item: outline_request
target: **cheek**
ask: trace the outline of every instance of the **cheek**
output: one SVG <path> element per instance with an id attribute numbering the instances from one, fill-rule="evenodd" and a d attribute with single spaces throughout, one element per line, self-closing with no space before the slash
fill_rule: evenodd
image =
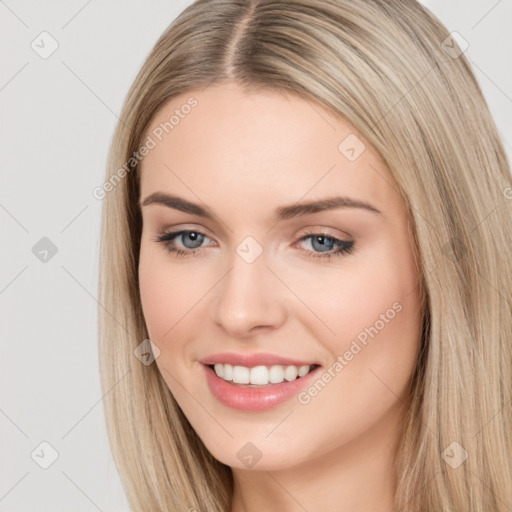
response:
<path id="1" fill-rule="evenodd" d="M 342 260 L 338 268 L 329 268 L 295 281 L 295 291 L 299 297 L 303 297 L 308 307 L 315 315 L 309 326 L 333 354 L 339 354 L 349 349 L 352 341 L 358 338 L 363 344 L 376 337 L 394 339 L 414 337 L 419 321 L 420 300 L 418 286 L 418 276 L 411 254 L 404 250 L 399 254 L 386 244 L 373 247 L 371 257 L 362 254 Z"/>
<path id="2" fill-rule="evenodd" d="M 324 373 L 297 397 L 304 415 L 302 426 L 306 428 L 314 428 L 314 418 L 322 417 L 326 410 L 330 410 L 330 420 L 322 426 L 324 438 L 336 442 L 354 437 L 378 424 L 385 428 L 391 411 L 399 404 L 407 389 L 417 360 L 421 325 L 421 298 L 416 284 L 414 271 L 408 272 L 401 261 L 389 261 L 378 268 L 371 265 L 350 274 L 342 272 L 340 278 L 332 280 L 330 291 L 322 294 L 323 300 L 317 300 L 312 307 L 316 307 L 319 315 L 337 335 L 332 335 L 324 328 L 319 339 L 329 351 L 333 359 Z M 324 448 L 331 449 L 328 442 Z"/>
<path id="3" fill-rule="evenodd" d="M 340 271 L 339 276 L 333 273 L 328 286 L 324 283 L 322 295 L 311 295 L 318 313 L 335 333 L 335 335 L 323 334 L 322 339 L 332 355 L 334 361 L 340 362 L 334 368 L 331 364 L 333 378 L 329 388 L 318 401 L 317 405 L 327 406 L 329 402 L 338 400 L 347 401 L 348 411 L 350 407 L 384 411 L 405 391 L 416 363 L 421 332 L 421 320 L 422 306 L 417 271 L 412 254 L 404 243 L 402 251 L 393 250 L 393 246 L 382 244 L 379 249 L 372 252 L 372 258 L 360 258 L 358 264 L 350 265 L 350 271 Z M 350 394 L 346 395 L 346 390 L 351 390 Z"/>
<path id="4" fill-rule="evenodd" d="M 421 297 L 418 285 L 418 274 L 412 254 L 404 243 L 401 251 L 396 251 L 392 245 L 383 244 L 373 246 L 372 257 L 361 257 L 334 272 L 303 282 L 301 293 L 308 297 L 308 305 L 333 333 L 317 320 L 314 329 L 317 338 L 329 352 L 333 360 L 326 370 L 325 381 L 317 382 L 300 397 L 299 401 L 312 418 L 328 409 L 333 412 L 333 425 L 342 425 L 348 410 L 353 414 L 354 423 L 345 427 L 344 435 L 349 437 L 359 429 L 369 428 L 396 405 L 399 396 L 404 396 L 417 360 L 421 329 Z M 332 436 L 337 437 L 340 433 L 333 427 Z"/>
<path id="5" fill-rule="evenodd" d="M 143 312 L 149 335 L 162 349 L 161 342 L 172 337 L 186 321 L 192 309 L 199 299 L 201 288 L 207 289 L 206 285 L 196 284 L 190 266 L 186 269 L 181 265 L 174 264 L 161 248 L 146 247 L 142 244 L 140 256 L 139 271 L 139 289 Z"/>

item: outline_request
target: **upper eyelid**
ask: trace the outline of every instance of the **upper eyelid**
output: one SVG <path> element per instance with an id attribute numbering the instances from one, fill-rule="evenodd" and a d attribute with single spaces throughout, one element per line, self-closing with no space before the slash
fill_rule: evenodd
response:
<path id="1" fill-rule="evenodd" d="M 305 230 L 309 234 L 325 234 L 334 238 L 337 238 L 344 241 L 349 241 L 355 238 L 351 234 L 338 228 L 328 227 L 321 227 L 321 224 L 316 225 L 312 224 L 295 231 L 300 231 Z M 156 230 L 158 234 L 175 234 L 183 232 L 196 232 L 206 236 L 211 239 L 216 238 L 224 239 L 226 234 L 222 232 L 220 237 L 214 235 L 210 235 L 210 229 L 202 227 L 189 227 L 185 225 L 184 227 L 173 227 L 165 228 L 165 227 Z M 339 234 L 332 232 L 336 230 Z M 303 233 L 300 237 L 305 236 Z"/>

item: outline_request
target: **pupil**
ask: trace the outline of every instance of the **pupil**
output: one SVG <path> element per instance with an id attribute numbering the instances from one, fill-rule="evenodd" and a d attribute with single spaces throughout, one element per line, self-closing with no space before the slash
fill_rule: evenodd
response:
<path id="1" fill-rule="evenodd" d="M 317 235 L 313 240 L 313 246 L 315 246 L 315 240 L 319 245 L 316 246 L 316 249 L 324 249 L 328 250 L 330 249 L 329 244 L 330 239 L 329 238 L 322 235 Z"/>
<path id="2" fill-rule="evenodd" d="M 189 237 L 189 241 L 195 242 L 200 241 L 202 241 L 202 235 L 196 232 L 189 232 L 185 235 Z M 192 246 L 187 248 L 193 249 L 197 248 L 195 244 L 191 244 L 191 245 Z M 183 239 L 185 244 L 186 245 L 185 239 Z"/>

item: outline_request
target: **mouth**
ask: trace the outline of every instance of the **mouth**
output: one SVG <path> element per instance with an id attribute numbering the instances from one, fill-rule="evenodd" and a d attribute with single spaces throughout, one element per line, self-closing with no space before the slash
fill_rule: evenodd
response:
<path id="1" fill-rule="evenodd" d="M 247 388 L 257 388 L 268 387 L 298 380 L 303 378 L 321 366 L 317 364 L 296 366 L 298 365 L 261 365 L 249 367 L 224 363 L 217 363 L 205 365 L 221 379 L 230 384 L 235 386 Z"/>
<path id="2" fill-rule="evenodd" d="M 286 402 L 297 396 L 301 391 L 313 382 L 321 370 L 321 366 L 316 364 L 296 366 L 292 365 L 286 365 L 258 366 L 246 367 L 224 363 L 207 364 L 203 363 L 206 381 L 212 396 L 220 403 L 232 409 L 247 412 L 253 412 L 266 411 Z"/>

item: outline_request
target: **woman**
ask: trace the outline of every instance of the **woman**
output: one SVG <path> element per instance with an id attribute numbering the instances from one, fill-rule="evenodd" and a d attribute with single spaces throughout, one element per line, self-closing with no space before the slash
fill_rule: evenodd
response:
<path id="1" fill-rule="evenodd" d="M 130 89 L 112 145 L 105 184 L 100 279 L 100 358 L 108 428 L 113 454 L 134 511 L 366 510 L 451 511 L 506 511 L 512 506 L 511 424 L 511 242 L 510 167 L 483 95 L 457 41 L 424 7 L 414 1 L 349 0 L 287 1 L 199 0 L 187 8 L 161 36 Z"/>

